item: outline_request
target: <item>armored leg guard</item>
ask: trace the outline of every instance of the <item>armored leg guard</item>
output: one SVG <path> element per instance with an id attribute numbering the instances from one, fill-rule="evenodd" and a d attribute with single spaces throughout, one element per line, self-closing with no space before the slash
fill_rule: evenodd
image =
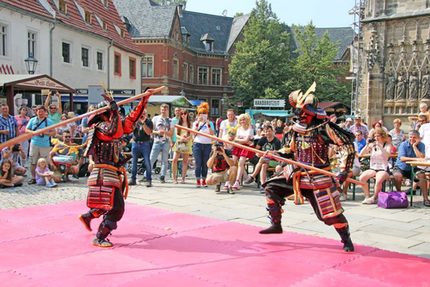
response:
<path id="1" fill-rule="evenodd" d="M 283 233 L 282 224 L 281 226 L 282 211 L 281 207 L 277 204 L 268 204 L 268 205 L 267 209 L 269 213 L 269 217 L 271 221 L 271 226 L 267 228 L 260 231 L 258 232 L 261 234 L 278 234 Z"/>
<path id="2" fill-rule="evenodd" d="M 104 220 L 100 225 L 95 239 L 93 240 L 93 244 L 94 246 L 103 247 L 112 247 L 113 245 L 107 238 L 108 235 L 110 235 L 111 231 L 115 229 L 116 229 L 117 225 L 116 222 L 111 221 L 107 220 Z"/>
<path id="3" fill-rule="evenodd" d="M 346 227 L 340 228 L 336 228 L 336 230 L 339 234 L 341 238 L 341 242 L 344 244 L 343 249 L 344 251 L 349 252 L 353 252 L 354 250 L 354 246 L 351 239 L 350 235 L 349 228 L 347 225 Z"/>
<path id="4" fill-rule="evenodd" d="M 91 220 L 95 218 L 99 218 L 104 212 L 105 211 L 94 209 L 92 209 L 86 213 L 79 216 L 79 220 L 83 223 L 86 229 L 91 232 L 92 231 L 91 226 Z"/>

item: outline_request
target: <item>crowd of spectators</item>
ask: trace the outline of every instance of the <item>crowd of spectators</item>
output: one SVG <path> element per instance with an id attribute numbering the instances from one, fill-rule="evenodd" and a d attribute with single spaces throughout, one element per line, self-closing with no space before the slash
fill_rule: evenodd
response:
<path id="1" fill-rule="evenodd" d="M 270 154 L 275 154 L 284 149 L 288 149 L 291 139 L 291 130 L 294 120 L 288 119 L 259 120 L 254 123 L 248 113 L 236 115 L 234 109 L 228 109 L 224 120 L 211 121 L 208 116 L 210 106 L 203 102 L 198 108 L 194 120 L 188 109 L 176 107 L 172 118 L 170 118 L 168 104 L 160 105 L 160 112 L 152 117 L 145 110 L 136 124 L 129 143 L 131 160 L 129 164 L 131 174 L 129 185 L 136 185 L 140 181 L 145 181 L 147 187 L 153 186 L 154 169 L 158 169 L 160 183 L 165 183 L 170 177 L 174 184 L 184 184 L 187 180 L 187 171 L 192 167 L 195 177 L 195 187 L 200 188 L 215 185 L 215 191 L 233 193 L 255 182 L 261 187 L 271 176 L 279 174 L 279 163 L 271 159 Z M 75 116 L 72 112 L 63 113 L 61 105 L 61 95 L 57 93 L 49 93 L 44 104 L 30 109 L 24 106 L 20 108 L 17 115 L 10 115 L 8 105 L 1 105 L 0 130 L 0 143 L 24 134 L 45 128 L 44 132 L 34 136 L 29 140 L 4 148 L 1 152 L 2 160 L 0 186 L 7 187 L 22 185 L 26 176 L 29 184 L 39 184 L 53 187 L 62 182 L 69 181 L 71 176 L 79 176 L 86 164 L 82 156 L 90 129 L 85 118 L 78 122 L 70 122 L 66 125 L 55 129 L 46 128 Z M 363 188 L 364 196 L 363 204 L 373 204 L 377 202 L 378 194 L 383 191 L 387 180 L 391 180 L 398 191 L 403 184 L 422 191 L 425 206 L 430 206 L 428 195 L 428 184 L 426 171 L 418 169 L 412 179 L 412 167 L 407 163 L 412 160 L 423 159 L 430 155 L 430 125 L 426 106 L 422 103 L 419 115 L 410 118 L 411 127 L 408 133 L 402 129 L 402 120 L 394 119 L 392 123 L 393 129 L 387 130 L 382 120 L 376 121 L 369 127 L 362 119 L 360 115 L 348 118 L 342 122 L 334 115 L 328 119 L 355 135 L 356 160 L 349 176 L 364 182 L 373 182 L 373 190 L 368 184 Z M 331 151 L 333 170 L 340 163 L 336 161 L 338 152 L 334 147 Z M 237 147 L 230 143 L 236 143 L 263 151 L 257 154 L 247 149 Z M 229 142 L 218 142 L 202 134 L 217 136 Z M 347 199 L 348 186 L 344 185 L 342 199 Z M 201 134 L 196 134 L 186 129 L 193 129 Z M 94 110 L 95 106 L 89 106 L 88 111 Z"/>

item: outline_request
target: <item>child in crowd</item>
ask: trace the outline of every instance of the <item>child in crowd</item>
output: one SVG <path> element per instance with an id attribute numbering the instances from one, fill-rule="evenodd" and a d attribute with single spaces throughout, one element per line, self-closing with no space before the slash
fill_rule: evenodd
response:
<path id="1" fill-rule="evenodd" d="M 14 173 L 12 166 L 12 162 L 9 160 L 3 160 L 0 166 L 0 186 L 3 187 L 8 187 L 21 186 L 24 179 L 22 176 L 15 176 Z"/>
<path id="2" fill-rule="evenodd" d="M 36 173 L 36 183 L 39 185 L 45 185 L 48 187 L 53 187 L 57 186 L 56 182 L 54 181 L 53 174 L 54 174 L 48 167 L 47 162 L 45 158 L 40 158 L 37 162 L 37 166 L 35 171 Z"/>

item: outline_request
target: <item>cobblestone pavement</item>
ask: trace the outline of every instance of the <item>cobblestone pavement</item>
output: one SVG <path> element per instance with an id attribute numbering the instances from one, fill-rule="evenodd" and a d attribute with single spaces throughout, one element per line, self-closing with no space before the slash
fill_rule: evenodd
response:
<path id="1" fill-rule="evenodd" d="M 148 189 L 141 183 L 131 188 L 128 201 L 136 204 L 147 205 L 176 212 L 182 212 L 263 227 L 268 225 L 267 213 L 265 209 L 265 199 L 254 186 L 247 187 L 239 191 L 234 195 L 223 193 L 215 193 L 213 187 L 205 188 L 195 188 L 190 179 L 190 184 L 179 184 L 154 182 L 154 187 Z M 423 207 L 421 196 L 414 196 L 414 207 L 406 209 L 394 209 L 390 210 L 378 208 L 374 205 L 361 205 L 362 193 L 358 192 L 356 201 L 349 200 L 343 203 L 345 214 L 350 223 L 353 241 L 357 243 L 394 251 L 416 255 L 430 258 L 430 208 Z M 87 191 L 86 179 L 82 178 L 78 180 L 74 179 L 69 183 L 62 184 L 58 187 L 52 188 L 24 184 L 24 186 L 10 189 L 0 189 L 0 209 L 25 207 L 36 205 L 54 204 L 68 201 L 85 200 Z M 284 229 L 288 231 L 330 238 L 338 240 L 338 236 L 332 227 L 328 227 L 318 221 L 309 205 L 295 206 L 292 202 L 288 201 L 285 207 L 283 222 Z"/>

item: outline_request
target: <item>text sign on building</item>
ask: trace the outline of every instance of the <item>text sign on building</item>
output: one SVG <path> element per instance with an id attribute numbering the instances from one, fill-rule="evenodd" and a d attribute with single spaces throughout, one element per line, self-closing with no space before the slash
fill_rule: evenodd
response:
<path id="1" fill-rule="evenodd" d="M 283 99 L 254 99 L 254 107 L 273 107 L 284 108 L 285 106 L 285 100 Z"/>

